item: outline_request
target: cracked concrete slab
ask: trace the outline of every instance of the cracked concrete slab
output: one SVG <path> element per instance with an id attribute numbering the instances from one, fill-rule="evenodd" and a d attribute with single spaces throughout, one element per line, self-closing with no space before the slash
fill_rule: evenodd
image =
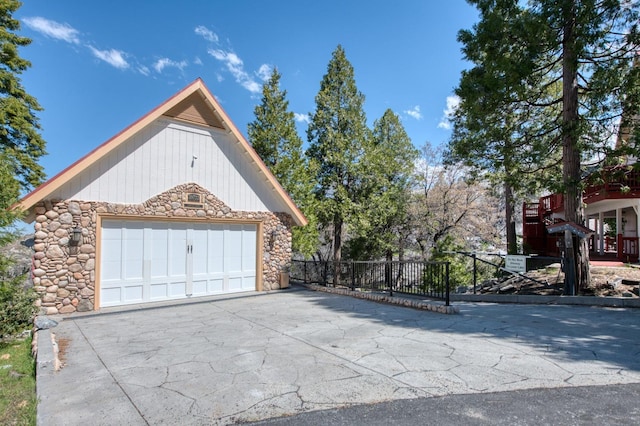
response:
<path id="1" fill-rule="evenodd" d="M 88 316 L 62 317 L 53 332 L 68 343 L 63 355 L 66 366 L 60 371 L 38 371 L 39 425 L 121 424 L 227 424 L 257 420 L 315 410 L 401 399 L 500 391 L 632 383 L 640 383 L 640 310 L 599 308 L 577 306 L 458 304 L 460 315 L 447 315 L 294 288 L 286 291 L 247 297 L 211 299 L 204 302 Z"/>

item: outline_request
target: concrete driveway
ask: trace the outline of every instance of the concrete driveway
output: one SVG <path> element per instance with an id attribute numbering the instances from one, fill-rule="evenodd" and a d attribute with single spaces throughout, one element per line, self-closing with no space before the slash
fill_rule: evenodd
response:
<path id="1" fill-rule="evenodd" d="M 640 383 L 640 310 L 563 306 L 523 305 L 459 304 L 460 315 L 446 315 L 382 304 L 353 298 L 295 288 L 285 291 L 211 300 L 206 302 L 81 317 L 67 317 L 54 329 L 66 366 L 59 372 L 39 371 L 37 384 L 39 398 L 38 423 L 44 425 L 230 424 L 343 406 L 421 397 L 540 388 Z"/>

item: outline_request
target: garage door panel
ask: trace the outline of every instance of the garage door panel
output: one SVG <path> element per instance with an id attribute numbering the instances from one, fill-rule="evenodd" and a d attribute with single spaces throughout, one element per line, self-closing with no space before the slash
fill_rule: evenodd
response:
<path id="1" fill-rule="evenodd" d="M 255 227 L 245 226 L 242 231 L 242 268 L 244 272 L 250 271 L 255 272 L 256 260 L 256 235 L 257 233 Z"/>
<path id="2" fill-rule="evenodd" d="M 143 279 L 143 265 L 142 259 L 126 259 L 124 264 L 123 277 L 125 279 Z"/>
<path id="3" fill-rule="evenodd" d="M 113 280 L 117 281 L 121 280 L 122 276 L 121 271 L 121 260 L 108 260 L 102 262 L 102 282 Z"/>
<path id="4" fill-rule="evenodd" d="M 102 226 L 102 240 L 110 240 L 108 239 L 116 240 L 121 240 L 121 235 L 123 227 L 122 226 L 122 222 L 112 221 L 103 221 Z"/>
<path id="5" fill-rule="evenodd" d="M 206 277 L 208 270 L 208 259 L 207 261 L 208 253 L 212 250 L 209 246 L 208 227 L 205 225 L 194 226 L 194 227 L 188 235 L 188 244 L 192 244 L 192 249 L 191 253 L 192 257 L 192 265 L 191 272 L 194 278 L 202 276 Z"/>
<path id="6" fill-rule="evenodd" d="M 210 225 L 208 232 L 208 247 L 210 247 L 208 258 L 208 273 L 212 274 L 217 273 L 223 274 L 224 270 L 224 229 L 223 225 L 217 224 Z"/>
<path id="7" fill-rule="evenodd" d="M 164 226 L 158 229 L 156 228 L 151 229 L 152 238 L 151 251 L 151 258 L 153 262 L 149 261 L 150 269 L 150 274 L 152 278 L 160 277 L 164 277 L 168 275 L 169 245 L 169 232 L 167 225 L 163 224 Z"/>
<path id="8" fill-rule="evenodd" d="M 122 299 L 121 295 L 122 291 L 121 287 L 116 287 L 108 288 L 102 287 L 101 292 L 101 306 L 110 306 L 117 305 L 121 304 Z"/>
<path id="9" fill-rule="evenodd" d="M 103 250 L 102 263 L 103 279 L 110 280 L 120 280 L 122 277 L 122 272 L 121 233 L 119 230 L 118 235 L 118 239 L 111 239 L 103 240 L 102 244 Z"/>
<path id="10" fill-rule="evenodd" d="M 236 233 L 230 230 L 225 237 L 224 252 L 224 270 L 230 273 L 236 273 L 242 271 L 242 242 L 238 238 L 234 238 Z"/>
<path id="11" fill-rule="evenodd" d="M 216 293 L 220 293 L 224 292 L 224 280 L 223 278 L 219 278 L 217 279 L 210 279 L 207 284 L 207 289 L 208 293 L 212 294 Z"/>
<path id="12" fill-rule="evenodd" d="M 194 280 L 193 283 L 193 296 L 206 295 L 208 291 L 207 289 L 207 285 L 208 281 L 205 279 L 203 280 Z"/>
<path id="13" fill-rule="evenodd" d="M 168 264 L 170 265 L 169 274 L 170 277 L 186 276 L 186 265 L 187 243 L 186 228 L 183 229 L 170 229 L 170 251 L 171 255 Z"/>
<path id="14" fill-rule="evenodd" d="M 184 282 L 175 282 L 169 283 L 168 289 L 169 291 L 169 298 L 173 298 L 186 297 L 186 282 L 182 281 Z"/>
<path id="15" fill-rule="evenodd" d="M 166 283 L 159 283 L 157 284 L 151 284 L 150 287 L 150 296 L 151 300 L 154 300 L 167 299 L 169 294 L 168 289 L 168 284 Z"/>
<path id="16" fill-rule="evenodd" d="M 101 235 L 101 306 L 111 306 L 123 304 L 176 299 L 193 296 L 255 290 L 257 225 L 223 224 L 195 224 L 191 223 L 116 221 L 104 220 Z"/>
<path id="17" fill-rule="evenodd" d="M 143 301 L 143 283 L 140 283 L 136 285 L 128 285 L 123 288 L 123 298 L 126 303 L 138 303 Z"/>
<path id="18" fill-rule="evenodd" d="M 143 273 L 143 260 L 144 238 L 144 229 L 142 224 L 127 222 L 122 235 L 122 256 L 124 260 L 123 277 L 125 279 L 142 279 Z"/>
<path id="19" fill-rule="evenodd" d="M 229 283 L 229 290 L 232 291 L 241 291 L 242 289 L 242 277 L 230 277 L 228 281 Z"/>
<path id="20" fill-rule="evenodd" d="M 244 276 L 242 279 L 242 289 L 247 291 L 251 290 L 255 290 L 256 286 L 256 277 L 255 275 L 252 275 L 248 276 Z"/>

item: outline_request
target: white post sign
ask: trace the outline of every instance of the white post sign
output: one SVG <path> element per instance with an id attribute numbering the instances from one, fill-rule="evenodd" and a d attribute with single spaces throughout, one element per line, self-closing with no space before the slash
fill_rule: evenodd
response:
<path id="1" fill-rule="evenodd" d="M 507 255 L 505 259 L 505 269 L 511 272 L 525 273 L 527 271 L 526 266 L 526 260 L 529 256 L 517 255 Z"/>

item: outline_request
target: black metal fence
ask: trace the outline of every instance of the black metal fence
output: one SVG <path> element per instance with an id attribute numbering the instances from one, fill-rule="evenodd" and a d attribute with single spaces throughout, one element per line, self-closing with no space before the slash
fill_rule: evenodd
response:
<path id="1" fill-rule="evenodd" d="M 448 307 L 450 291 L 448 262 L 398 261 L 358 261 L 340 262 L 338 272 L 334 271 L 334 261 L 292 261 L 290 276 L 292 280 L 308 283 L 314 283 L 327 286 L 341 286 L 372 291 L 388 291 L 393 296 L 393 292 L 415 295 L 444 300 Z"/>

